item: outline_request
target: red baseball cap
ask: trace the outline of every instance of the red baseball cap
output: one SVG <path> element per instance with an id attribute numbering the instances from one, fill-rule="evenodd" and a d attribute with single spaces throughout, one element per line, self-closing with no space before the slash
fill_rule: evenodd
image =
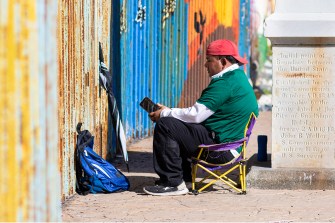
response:
<path id="1" fill-rule="evenodd" d="M 217 40 L 210 43 L 207 48 L 206 53 L 206 55 L 221 56 L 231 56 L 235 58 L 238 62 L 242 64 L 246 64 L 248 63 L 247 60 L 239 56 L 237 47 L 232 41 L 224 39 L 220 39 L 222 40 Z"/>

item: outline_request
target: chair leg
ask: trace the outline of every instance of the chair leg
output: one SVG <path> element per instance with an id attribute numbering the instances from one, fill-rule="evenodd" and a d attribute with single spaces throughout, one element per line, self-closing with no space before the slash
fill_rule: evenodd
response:
<path id="1" fill-rule="evenodd" d="M 240 194 L 246 194 L 246 166 L 244 162 L 242 163 L 240 163 L 240 180 L 242 193 Z"/>
<path id="2" fill-rule="evenodd" d="M 218 181 L 222 181 L 225 184 L 229 186 L 233 189 L 240 194 L 246 194 L 246 179 L 245 174 L 246 168 L 245 163 L 240 163 L 234 167 L 225 172 L 221 174 L 220 171 L 216 172 L 217 171 L 211 171 L 206 168 L 198 163 L 192 163 L 192 193 L 195 195 L 199 194 L 199 193 Z M 239 178 L 241 185 L 241 189 L 237 187 L 237 183 L 229 178 L 227 175 L 237 168 L 239 168 Z M 196 176 L 198 168 L 199 167 L 209 174 L 209 175 L 203 178 L 200 182 L 196 182 Z M 212 180 L 200 188 L 196 189 L 196 184 L 203 182 L 208 179 Z M 214 180 L 209 178 L 214 177 Z"/>
<path id="3" fill-rule="evenodd" d="M 237 192 L 242 193 L 242 191 L 234 185 L 232 184 L 236 184 L 235 182 L 231 180 L 227 177 L 226 176 L 228 173 L 232 171 L 232 168 L 231 170 L 224 173 L 220 175 L 216 174 L 216 173 L 209 170 L 201 165 L 198 166 L 201 168 L 209 174 L 215 177 L 215 178 L 211 180 L 212 181 L 206 184 L 206 185 L 199 189 L 199 193 L 200 192 L 216 182 L 217 181 L 221 181 L 225 184 L 236 190 Z M 233 183 L 229 182 L 232 181 Z"/>
<path id="4" fill-rule="evenodd" d="M 197 165 L 196 163 L 192 163 L 192 192 L 194 195 L 198 195 L 199 194 L 198 190 L 195 189 L 196 177 L 197 169 Z"/>

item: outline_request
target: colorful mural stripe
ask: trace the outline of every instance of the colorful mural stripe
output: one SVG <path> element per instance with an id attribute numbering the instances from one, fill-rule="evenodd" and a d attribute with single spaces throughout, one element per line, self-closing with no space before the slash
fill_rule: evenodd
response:
<path id="1" fill-rule="evenodd" d="M 120 30 L 115 26 L 112 34 L 113 38 L 112 51 L 116 53 L 112 61 L 115 94 L 118 99 L 119 107 L 122 111 L 122 119 L 125 124 L 127 139 L 142 138 L 152 134 L 153 125 L 145 111 L 139 107 L 139 103 L 146 95 L 154 101 L 170 107 L 180 106 L 184 107 L 192 105 L 199 96 L 202 90 L 210 81 L 204 68 L 205 56 L 205 49 L 209 42 L 221 38 L 226 38 L 234 41 L 239 47 L 241 53 L 246 58 L 250 57 L 248 30 L 250 4 L 248 0 L 187 0 L 183 1 L 169 0 L 160 1 L 148 0 L 127 1 L 122 0 L 113 4 L 113 8 L 118 9 L 120 13 L 114 13 L 113 24 L 117 24 L 117 20 L 121 21 Z M 247 70 L 247 66 L 241 69 Z"/>

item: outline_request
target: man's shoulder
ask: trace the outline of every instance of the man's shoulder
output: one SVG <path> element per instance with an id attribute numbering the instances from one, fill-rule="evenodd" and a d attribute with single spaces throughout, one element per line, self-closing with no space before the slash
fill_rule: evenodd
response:
<path id="1" fill-rule="evenodd" d="M 235 70 L 228 71 L 228 72 L 224 74 L 220 77 L 219 78 L 215 78 L 215 80 L 220 80 L 224 81 L 224 80 L 228 81 L 237 77 L 244 76 L 246 76 L 245 72 L 243 70 L 239 69 L 235 69 Z"/>
<path id="2" fill-rule="evenodd" d="M 229 82 L 230 82 L 229 78 L 221 77 L 217 77 L 219 78 L 212 79 L 208 86 L 207 85 L 207 89 L 220 88 L 229 87 Z"/>
<path id="3" fill-rule="evenodd" d="M 239 75 L 237 76 L 241 75 L 246 76 L 245 72 L 241 69 L 239 68 L 240 69 L 236 69 L 229 72 L 226 74 L 231 74 L 226 76 L 230 76 Z"/>

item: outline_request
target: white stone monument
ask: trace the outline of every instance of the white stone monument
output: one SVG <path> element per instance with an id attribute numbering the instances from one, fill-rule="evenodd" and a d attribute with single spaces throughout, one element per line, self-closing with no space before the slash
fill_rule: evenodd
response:
<path id="1" fill-rule="evenodd" d="M 296 188 L 311 189 L 334 189 L 335 147 L 335 0 L 276 0 L 275 13 L 265 20 L 264 29 L 265 36 L 271 40 L 273 55 L 273 86 L 272 93 L 273 99 L 272 122 L 272 155 L 271 159 L 272 165 L 272 177 L 277 179 L 279 184 L 281 179 L 287 183 L 287 188 L 295 188 L 287 182 L 293 182 Z M 280 174 L 274 175 L 273 171 Z"/>

